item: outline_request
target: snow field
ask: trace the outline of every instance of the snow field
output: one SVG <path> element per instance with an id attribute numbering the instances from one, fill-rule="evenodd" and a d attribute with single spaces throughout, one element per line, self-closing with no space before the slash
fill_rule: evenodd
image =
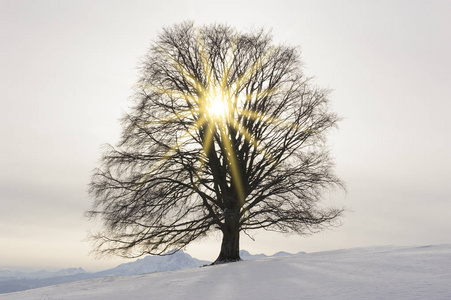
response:
<path id="1" fill-rule="evenodd" d="M 373 299 L 451 299 L 451 244 L 421 247 L 381 247 L 349 249 L 281 257 L 268 258 L 200 268 L 155 273 L 133 276 L 99 278 L 20 292 L 0 295 L 1 300 L 52 299 L 66 300 L 73 299 L 185 299 L 189 300 L 208 299 Z"/>

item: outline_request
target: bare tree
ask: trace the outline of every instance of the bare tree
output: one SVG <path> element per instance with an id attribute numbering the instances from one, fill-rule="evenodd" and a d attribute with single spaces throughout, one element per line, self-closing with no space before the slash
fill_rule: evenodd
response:
<path id="1" fill-rule="evenodd" d="M 325 148 L 325 134 L 337 124 L 338 117 L 329 111 L 328 91 L 313 86 L 302 73 L 298 49 L 292 47 L 272 44 L 271 36 L 263 30 L 243 33 L 227 26 L 216 25 L 197 28 L 191 23 L 184 23 L 163 30 L 142 63 L 141 77 L 136 87 L 134 105 L 123 120 L 123 134 L 119 144 L 106 150 L 100 167 L 96 169 L 90 187 L 90 192 L 95 200 L 92 210 L 87 215 L 101 217 L 105 228 L 95 236 L 97 251 L 104 254 L 112 253 L 128 257 L 150 254 L 160 255 L 168 250 L 182 248 L 191 242 L 215 230 L 220 230 L 223 235 L 220 253 L 215 263 L 239 260 L 239 236 L 241 231 L 264 229 L 287 233 L 309 234 L 332 224 L 343 210 L 332 208 L 320 208 L 318 204 L 324 192 L 343 184 L 332 172 L 332 163 Z"/>

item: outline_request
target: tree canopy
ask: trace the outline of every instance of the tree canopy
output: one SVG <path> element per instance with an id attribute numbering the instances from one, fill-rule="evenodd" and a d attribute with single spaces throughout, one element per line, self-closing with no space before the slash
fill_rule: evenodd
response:
<path id="1" fill-rule="evenodd" d="M 326 135 L 339 121 L 337 115 L 329 111 L 329 91 L 315 86 L 302 72 L 299 48 L 273 44 L 271 35 L 264 31 L 240 32 L 229 26 L 219 25 L 196 27 L 193 23 L 187 22 L 164 29 L 142 61 L 140 78 L 135 88 L 133 105 L 123 120 L 123 134 L 117 147 L 109 146 L 103 154 L 99 168 L 95 170 L 90 187 L 90 192 L 94 199 L 93 209 L 88 214 L 93 217 L 99 216 L 104 224 L 103 230 L 94 236 L 99 253 L 111 253 L 132 257 L 144 254 L 162 254 L 169 250 L 183 248 L 191 242 L 215 230 L 221 231 L 223 235 L 221 250 L 216 262 L 239 260 L 239 232 L 255 229 L 264 229 L 287 233 L 307 234 L 333 224 L 342 213 L 342 209 L 321 207 L 320 203 L 325 191 L 343 185 L 333 172 L 333 164 L 325 147 Z"/>

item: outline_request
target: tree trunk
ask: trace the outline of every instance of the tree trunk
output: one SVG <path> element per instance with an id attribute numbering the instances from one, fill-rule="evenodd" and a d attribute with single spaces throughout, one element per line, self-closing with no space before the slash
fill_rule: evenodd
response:
<path id="1" fill-rule="evenodd" d="M 223 228 L 222 227 L 223 236 L 220 253 L 217 259 L 211 264 L 218 264 L 237 261 L 241 260 L 239 253 L 239 236 L 240 232 L 239 225 L 239 210 L 236 212 L 226 209 L 224 213 L 225 219 L 225 224 Z"/>

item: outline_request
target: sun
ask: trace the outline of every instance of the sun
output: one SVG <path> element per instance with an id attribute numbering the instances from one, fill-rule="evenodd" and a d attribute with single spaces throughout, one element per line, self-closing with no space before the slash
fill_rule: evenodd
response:
<path id="1" fill-rule="evenodd" d="M 227 97 L 225 92 L 219 87 L 214 86 L 207 94 L 205 98 L 205 111 L 207 116 L 211 121 L 215 122 L 219 121 L 223 121 L 227 118 L 229 105 L 228 101 L 228 97 Z"/>
<path id="2" fill-rule="evenodd" d="M 227 108 L 225 103 L 221 98 L 217 97 L 216 97 L 210 100 L 210 107 L 208 108 L 209 112 L 213 117 L 222 119 L 225 116 Z"/>

